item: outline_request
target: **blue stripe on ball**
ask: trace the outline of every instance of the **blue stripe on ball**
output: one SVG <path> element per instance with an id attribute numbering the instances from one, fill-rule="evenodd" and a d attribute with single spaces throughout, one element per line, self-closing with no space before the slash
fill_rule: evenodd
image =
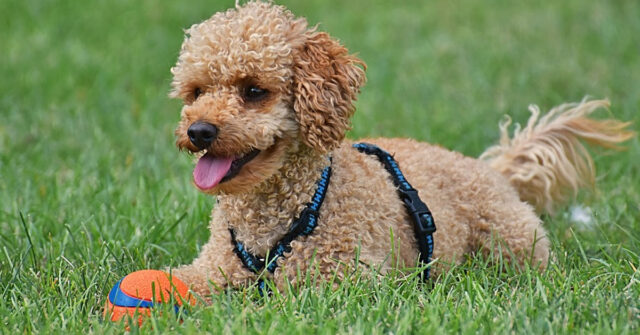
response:
<path id="1" fill-rule="evenodd" d="M 120 287 L 122 282 L 126 276 L 120 280 L 116 283 L 109 293 L 108 298 L 112 305 L 122 307 L 152 308 L 154 307 L 153 302 L 141 299 L 128 295 L 122 291 Z M 181 306 L 174 305 L 174 313 L 178 314 Z"/>
<path id="2" fill-rule="evenodd" d="M 111 303 L 115 306 L 130 307 L 153 308 L 153 302 L 148 301 L 133 297 L 128 295 L 121 290 L 120 285 L 124 278 L 116 283 L 112 289 L 109 294 L 109 299 Z"/>

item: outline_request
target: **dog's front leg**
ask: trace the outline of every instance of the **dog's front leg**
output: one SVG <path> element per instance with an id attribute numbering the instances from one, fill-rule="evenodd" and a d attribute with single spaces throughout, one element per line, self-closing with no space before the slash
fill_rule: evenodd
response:
<path id="1" fill-rule="evenodd" d="M 197 258 L 189 265 L 185 265 L 170 270 L 172 274 L 186 283 L 193 292 L 204 298 L 221 290 L 227 287 L 237 287 L 245 285 L 256 280 L 255 275 L 244 266 L 233 250 L 229 231 L 225 224 L 213 220 L 210 224 L 211 236 L 209 240 L 203 247 Z"/>

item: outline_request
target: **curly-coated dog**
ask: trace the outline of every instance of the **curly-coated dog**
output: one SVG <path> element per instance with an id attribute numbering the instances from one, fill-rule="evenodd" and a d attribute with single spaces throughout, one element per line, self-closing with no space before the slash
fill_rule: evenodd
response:
<path id="1" fill-rule="evenodd" d="M 221 288 L 248 285 L 264 277 L 271 278 L 280 289 L 312 267 L 324 278 L 343 276 L 342 267 L 360 266 L 385 272 L 394 267 L 415 267 L 420 258 L 419 235 L 414 230 L 415 221 L 398 191 L 399 186 L 378 157 L 362 153 L 344 138 L 354 111 L 354 102 L 365 79 L 365 64 L 327 34 L 309 26 L 304 18 L 297 18 L 283 6 L 252 0 L 188 28 L 173 75 L 171 95 L 185 102 L 176 132 L 178 146 L 199 156 L 193 175 L 195 185 L 203 192 L 218 196 L 210 225 L 211 237 L 192 264 L 172 270 L 197 293 L 204 295 Z M 392 155 L 398 163 L 399 169 L 430 209 L 438 230 L 433 235 L 433 270 L 437 273 L 472 252 L 544 268 L 549 259 L 549 243 L 538 215 L 593 181 L 594 171 L 591 158 L 579 140 L 602 146 L 613 146 L 632 137 L 627 124 L 614 120 L 598 121 L 587 117 L 593 110 L 608 106 L 607 101 L 587 101 L 558 107 L 540 119 L 536 107 L 526 127 L 510 138 L 507 133 L 508 123 L 503 123 L 500 144 L 490 148 L 477 160 L 436 146 L 407 139 L 366 139 Z M 330 166 L 330 179 L 325 175 Z"/>

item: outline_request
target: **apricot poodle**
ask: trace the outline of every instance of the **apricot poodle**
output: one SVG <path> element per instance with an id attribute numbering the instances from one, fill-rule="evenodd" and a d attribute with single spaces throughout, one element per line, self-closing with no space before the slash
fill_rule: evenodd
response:
<path id="1" fill-rule="evenodd" d="M 562 105 L 541 118 L 535 106 L 527 126 L 508 136 L 508 122 L 501 124 L 502 138 L 478 159 L 409 139 L 365 139 L 392 155 L 403 174 L 429 208 L 438 231 L 419 234 L 414 228 L 416 221 L 398 192 L 400 187 L 378 157 L 361 152 L 344 138 L 354 111 L 354 102 L 365 79 L 365 64 L 327 34 L 309 26 L 304 18 L 297 18 L 285 8 L 269 2 L 253 1 L 218 14 L 188 29 L 173 74 L 171 96 L 184 101 L 176 134 L 178 147 L 197 154 L 198 160 L 193 173 L 194 183 L 202 192 L 217 196 L 210 225 L 210 239 L 193 263 L 171 270 L 195 292 L 205 296 L 219 289 L 247 285 L 271 278 L 279 289 L 297 282 L 297 275 L 313 267 L 322 278 L 341 277 L 343 267 L 358 266 L 383 273 L 394 267 L 414 268 L 425 255 L 423 237 L 433 238 L 432 277 L 471 252 L 544 268 L 549 260 L 549 243 L 539 216 L 594 180 L 592 159 L 579 140 L 610 147 L 633 136 L 627 124 L 614 120 L 598 121 L 587 117 L 593 110 L 608 106 L 608 101 L 591 101 Z"/>

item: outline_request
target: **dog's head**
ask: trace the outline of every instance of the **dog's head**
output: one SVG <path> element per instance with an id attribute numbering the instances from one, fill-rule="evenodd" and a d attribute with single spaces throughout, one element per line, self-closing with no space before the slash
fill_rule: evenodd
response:
<path id="1" fill-rule="evenodd" d="M 184 103 L 176 132 L 178 148 L 202 154 L 194 170 L 194 182 L 198 188 L 208 193 L 235 193 L 247 191 L 276 173 L 293 149 L 303 145 L 320 152 L 330 151 L 341 142 L 350 126 L 350 118 L 354 111 L 353 103 L 365 79 L 363 62 L 349 53 L 342 45 L 327 34 L 308 27 L 305 19 L 295 17 L 284 7 L 258 1 L 252 1 L 242 6 L 216 14 L 209 19 L 188 29 L 176 66 L 171 69 L 173 76 L 171 96 L 182 99 Z"/>

